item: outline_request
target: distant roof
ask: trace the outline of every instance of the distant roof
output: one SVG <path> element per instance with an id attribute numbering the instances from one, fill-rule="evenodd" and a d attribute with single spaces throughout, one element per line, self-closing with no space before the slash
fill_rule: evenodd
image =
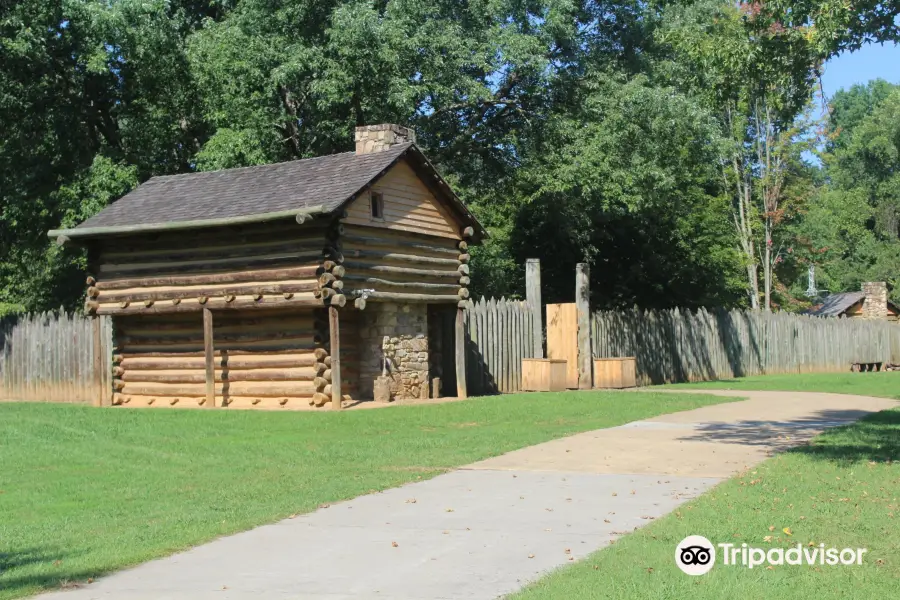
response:
<path id="1" fill-rule="evenodd" d="M 256 216 L 291 217 L 293 213 L 327 214 L 336 210 L 363 190 L 404 155 L 420 173 L 427 172 L 444 197 L 466 225 L 474 225 L 478 239 L 487 235 L 475 218 L 413 143 L 403 143 L 382 151 L 358 155 L 351 152 L 253 167 L 153 177 L 73 229 L 50 231 L 51 236 L 90 237 L 108 234 L 176 227 L 187 229 L 215 225 L 231 220 L 252 219 Z"/>
<path id="2" fill-rule="evenodd" d="M 865 298 L 864 292 L 848 292 L 832 294 L 826 297 L 822 303 L 807 310 L 806 314 L 817 316 L 839 316 L 856 304 Z"/>

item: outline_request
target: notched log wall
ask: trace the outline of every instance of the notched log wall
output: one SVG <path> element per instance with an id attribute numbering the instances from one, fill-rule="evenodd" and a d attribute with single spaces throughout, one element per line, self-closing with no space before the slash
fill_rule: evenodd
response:
<path id="1" fill-rule="evenodd" d="M 468 298 L 469 273 L 467 243 L 454 239 L 419 235 L 379 228 L 343 225 L 339 243 L 344 262 L 344 293 L 352 297 L 366 296 L 373 301 L 448 303 L 456 304 Z"/>
<path id="2" fill-rule="evenodd" d="M 307 408 L 315 403 L 330 384 L 327 326 L 325 310 L 308 310 L 234 311 L 216 313 L 214 329 L 215 391 L 217 406 L 272 408 Z M 191 314 L 122 316 L 115 318 L 116 347 L 113 370 L 114 404 L 135 407 L 157 406 L 196 407 L 205 403 L 205 366 L 203 348 L 203 322 L 200 313 Z"/>
<path id="3" fill-rule="evenodd" d="M 96 250 L 88 283 L 86 308 L 89 313 L 118 315 L 160 313 L 198 312 L 204 307 L 216 309 L 238 309 L 286 306 L 323 306 L 322 284 L 319 279 L 325 271 L 323 265 L 335 249 L 327 243 L 327 231 L 323 225 L 316 223 L 301 226 L 292 220 L 288 222 L 218 229 L 201 232 L 126 236 L 104 240 Z"/>

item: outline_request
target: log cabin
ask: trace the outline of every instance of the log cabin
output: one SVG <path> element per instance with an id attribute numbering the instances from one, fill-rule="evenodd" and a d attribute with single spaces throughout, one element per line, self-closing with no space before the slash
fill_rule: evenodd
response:
<path id="1" fill-rule="evenodd" d="M 468 249 L 488 234 L 416 145 L 413 130 L 390 124 L 355 128 L 356 151 L 263 166 L 154 177 L 74 228 L 49 232 L 58 242 L 86 246 L 89 266 L 85 310 L 95 321 L 95 356 L 100 357 L 100 316 L 109 315 L 114 323 L 113 364 L 95 363 L 99 380 L 111 381 L 111 389 L 101 389 L 96 404 L 142 407 L 340 408 L 348 402 L 466 395 L 462 324 L 470 279 Z M 113 377 L 99 377 L 109 368 Z"/>
<path id="2" fill-rule="evenodd" d="M 881 319 L 892 321 L 900 320 L 900 307 L 889 300 L 887 282 L 867 282 L 862 284 L 861 291 L 830 294 L 823 301 L 807 310 L 805 314 L 822 317 L 835 317 Z"/>

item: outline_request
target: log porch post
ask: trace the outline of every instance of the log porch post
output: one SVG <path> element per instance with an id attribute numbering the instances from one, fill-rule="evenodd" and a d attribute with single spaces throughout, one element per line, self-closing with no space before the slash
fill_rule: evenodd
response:
<path id="1" fill-rule="evenodd" d="M 331 406 L 333 410 L 341 410 L 342 406 L 341 374 L 340 371 L 340 345 L 339 322 L 339 314 L 337 306 L 329 306 L 328 310 L 329 314 L 330 349 L 331 367 L 331 384 L 332 404 Z"/>
<path id="2" fill-rule="evenodd" d="M 212 311 L 205 306 L 202 310 L 203 314 L 204 354 L 205 362 L 206 399 L 204 405 L 207 408 L 215 408 L 215 372 L 213 336 L 213 318 Z"/>
<path id="3" fill-rule="evenodd" d="M 93 343 L 93 362 L 94 378 L 96 386 L 96 393 L 93 406 L 103 406 L 105 397 L 107 396 L 103 383 L 105 379 L 103 373 L 103 366 L 104 362 L 103 357 L 102 334 L 101 322 L 100 317 L 95 314 L 91 318 Z"/>
<path id="4" fill-rule="evenodd" d="M 463 308 L 457 308 L 455 327 L 455 355 L 456 371 L 457 393 L 457 398 L 467 398 L 466 371 L 465 348 L 465 329 L 464 325 L 465 311 Z"/>

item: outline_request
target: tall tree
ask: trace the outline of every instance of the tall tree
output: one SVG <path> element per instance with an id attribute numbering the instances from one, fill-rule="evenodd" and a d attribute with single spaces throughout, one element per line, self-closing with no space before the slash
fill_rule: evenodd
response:
<path id="1" fill-rule="evenodd" d="M 698 97 L 717 115 L 728 144 L 721 161 L 722 175 L 732 199 L 732 220 L 746 272 L 747 292 L 751 307 L 760 308 L 760 295 L 766 310 L 771 308 L 774 272 L 776 230 L 783 218 L 782 191 L 794 140 L 798 133 L 794 130 L 795 118 L 807 103 L 812 88 L 814 59 L 804 45 L 795 43 L 793 32 L 775 24 L 761 32 L 747 27 L 757 16 L 761 8 L 758 4 L 734 5 L 715 0 L 674 7 L 667 9 L 661 40 L 671 49 L 672 63 L 667 76 Z M 760 288 L 760 265 L 762 269 L 762 295 Z"/>

